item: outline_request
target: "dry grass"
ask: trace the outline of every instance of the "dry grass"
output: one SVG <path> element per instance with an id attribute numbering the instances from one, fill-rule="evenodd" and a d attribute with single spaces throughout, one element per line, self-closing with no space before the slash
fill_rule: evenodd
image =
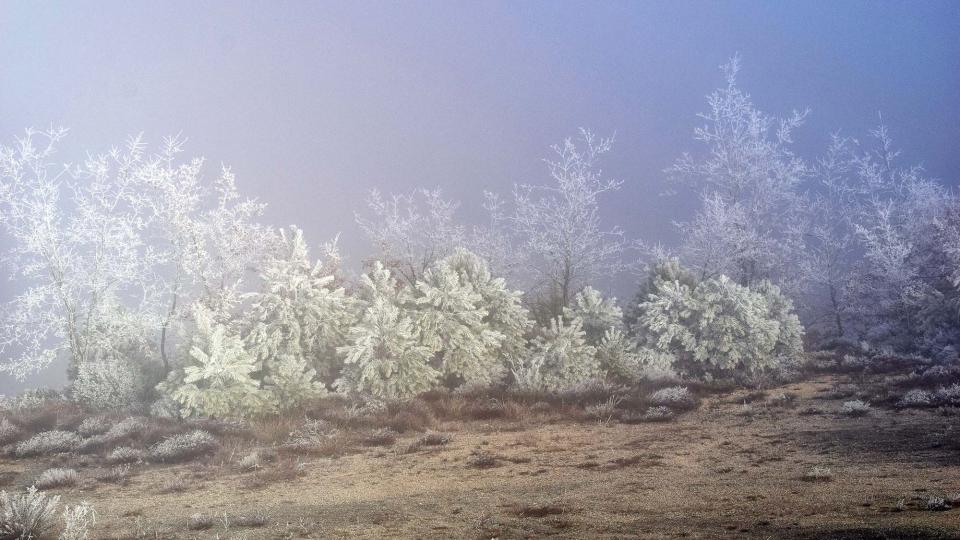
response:
<path id="1" fill-rule="evenodd" d="M 244 424 L 153 421 L 123 443 L 132 457 L 170 436 L 205 428 L 218 442 L 217 450 L 177 463 L 140 463 L 124 485 L 84 482 L 79 490 L 64 490 L 64 503 L 90 500 L 99 515 L 96 538 L 535 538 L 555 536 L 573 538 L 901 538 L 960 538 L 957 510 L 927 511 L 930 499 L 956 506 L 951 494 L 960 483 L 959 443 L 954 436 L 956 417 L 934 408 L 908 409 L 895 407 L 896 401 L 875 401 L 864 389 L 890 387 L 899 398 L 905 392 L 896 371 L 863 375 L 863 369 L 849 374 L 817 375 L 808 381 L 750 391 L 715 392 L 729 383 L 683 384 L 702 406 L 688 413 L 650 402 L 661 386 L 630 388 L 591 385 L 562 395 L 497 389 L 485 392 L 433 392 L 406 403 L 355 404 L 338 397 L 325 398 L 279 417 Z M 113 447 L 82 456 L 0 459 L 0 481 L 22 486 L 56 463 L 83 471 L 84 478 L 96 478 L 109 468 Z M 874 404 L 869 416 L 836 416 L 843 402 L 858 398 Z M 62 426 L 48 417 L 38 427 Z M 830 474 L 815 471 L 828 463 Z M 201 516 L 194 531 L 192 513 Z"/>

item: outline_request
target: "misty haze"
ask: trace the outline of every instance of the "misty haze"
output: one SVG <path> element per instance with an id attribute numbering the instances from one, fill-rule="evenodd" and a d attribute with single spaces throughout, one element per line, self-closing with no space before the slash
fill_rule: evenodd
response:
<path id="1" fill-rule="evenodd" d="M 0 286 L 0 540 L 196 538 L 623 538 L 960 539 L 960 127 L 960 4 L 949 2 L 207 2 L 0 2 L 0 263 L 6 278 Z"/>

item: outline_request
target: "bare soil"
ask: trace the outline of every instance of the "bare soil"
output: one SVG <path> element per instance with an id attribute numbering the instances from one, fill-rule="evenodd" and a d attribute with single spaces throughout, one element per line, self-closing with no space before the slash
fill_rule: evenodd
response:
<path id="1" fill-rule="evenodd" d="M 272 481 L 254 482 L 250 479 L 280 465 L 268 464 L 262 472 L 244 472 L 227 465 L 134 465 L 135 474 L 126 486 L 85 480 L 75 487 L 54 490 L 65 502 L 90 501 L 99 513 L 95 538 L 638 538 L 937 539 L 960 538 L 960 510 L 928 511 L 929 497 L 951 498 L 960 493 L 960 417 L 952 410 L 902 410 L 877 408 L 861 418 L 839 415 L 842 400 L 830 395 L 840 375 L 822 375 L 807 381 L 766 390 L 765 396 L 743 391 L 707 397 L 698 409 L 665 423 L 624 424 L 535 419 L 446 422 L 437 428 L 453 436 L 448 444 L 405 451 L 418 434 L 404 434 L 393 446 L 368 448 L 339 458 L 296 457 L 302 463 L 296 473 L 273 475 Z M 0 486 L 10 489 L 28 484 L 50 461 L 0 459 Z M 813 467 L 829 468 L 829 478 L 812 481 L 806 477 Z"/>

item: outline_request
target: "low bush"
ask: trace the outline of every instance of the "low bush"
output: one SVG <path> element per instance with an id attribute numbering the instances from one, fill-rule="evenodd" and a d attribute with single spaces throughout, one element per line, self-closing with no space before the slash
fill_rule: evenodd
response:
<path id="1" fill-rule="evenodd" d="M 484 469 L 496 467 L 500 465 L 499 461 L 495 455 L 485 451 L 474 450 L 466 461 L 468 466 L 473 468 Z"/>
<path id="2" fill-rule="evenodd" d="M 31 539 L 42 538 L 53 528 L 57 509 L 59 505 L 59 496 L 49 496 L 39 491 L 34 487 L 30 487 L 24 494 L 9 494 L 4 491 L 0 491 L 0 538 L 9 539 Z"/>
<path id="3" fill-rule="evenodd" d="M 200 430 L 195 430 L 188 433 L 174 435 L 163 440 L 150 448 L 149 457 L 152 461 L 168 463 L 173 463 L 187 461 L 212 452 L 218 447 L 218 442 L 210 433 Z"/>
<path id="4" fill-rule="evenodd" d="M 366 434 L 361 441 L 365 446 L 390 446 L 395 443 L 398 435 L 397 432 L 389 428 L 381 428 Z"/>
<path id="5" fill-rule="evenodd" d="M 146 460 L 146 452 L 140 449 L 129 447 L 119 447 L 110 452 L 105 459 L 106 463 L 114 465 L 134 463 Z"/>
<path id="6" fill-rule="evenodd" d="M 90 437 L 102 434 L 108 431 L 113 425 L 110 419 L 105 416 L 93 416 L 83 420 L 77 428 L 77 432 L 84 437 Z"/>
<path id="7" fill-rule="evenodd" d="M 126 485 L 129 481 L 132 475 L 131 466 L 129 463 L 114 466 L 97 473 L 96 478 L 98 482 L 122 485 Z"/>
<path id="8" fill-rule="evenodd" d="M 676 386 L 660 389 L 650 396 L 650 402 L 655 405 L 668 407 L 677 410 L 689 410 L 695 408 L 697 404 L 697 400 L 687 387 Z"/>
<path id="9" fill-rule="evenodd" d="M 72 469 L 58 468 L 52 468 L 44 471 L 36 480 L 34 484 L 38 489 L 45 490 L 63 487 L 75 486 L 79 480 L 79 475 L 76 470 Z"/>
<path id="10" fill-rule="evenodd" d="M 28 457 L 70 452 L 76 449 L 79 445 L 81 441 L 80 437 L 75 433 L 66 431 L 53 430 L 39 433 L 30 438 L 16 445 L 15 452 L 17 457 Z"/>
<path id="11" fill-rule="evenodd" d="M 92 528 L 96 521 L 96 514 L 92 506 L 86 503 L 81 503 L 75 506 L 65 508 L 63 512 L 63 527 L 58 540 L 87 540 L 89 537 L 89 529 Z"/>
<path id="12" fill-rule="evenodd" d="M 827 482 L 833 480 L 833 474 L 830 468 L 822 466 L 816 466 L 811 469 L 803 476 L 803 480 L 811 482 Z"/>
<path id="13" fill-rule="evenodd" d="M 0 418 L 0 446 L 16 442 L 22 436 L 22 430 L 6 418 Z"/>
<path id="14" fill-rule="evenodd" d="M 851 400 L 843 403 L 840 409 L 840 414 L 847 416 L 855 417 L 864 416 L 870 413 L 872 409 L 869 403 L 859 400 Z"/>

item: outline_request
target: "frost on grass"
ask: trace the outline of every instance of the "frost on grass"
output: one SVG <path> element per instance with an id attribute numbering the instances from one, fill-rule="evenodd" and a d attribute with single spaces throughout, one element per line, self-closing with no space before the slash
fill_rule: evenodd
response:
<path id="1" fill-rule="evenodd" d="M 150 448 L 149 456 L 152 461 L 171 463 L 186 461 L 211 452 L 218 446 L 217 440 L 208 432 L 201 430 L 195 430 L 185 434 L 174 435 L 163 440 Z"/>
<path id="2" fill-rule="evenodd" d="M 77 448 L 80 443 L 81 439 L 76 433 L 65 431 L 54 430 L 40 433 L 18 444 L 15 449 L 15 452 L 18 457 L 29 457 L 71 452 Z"/>

